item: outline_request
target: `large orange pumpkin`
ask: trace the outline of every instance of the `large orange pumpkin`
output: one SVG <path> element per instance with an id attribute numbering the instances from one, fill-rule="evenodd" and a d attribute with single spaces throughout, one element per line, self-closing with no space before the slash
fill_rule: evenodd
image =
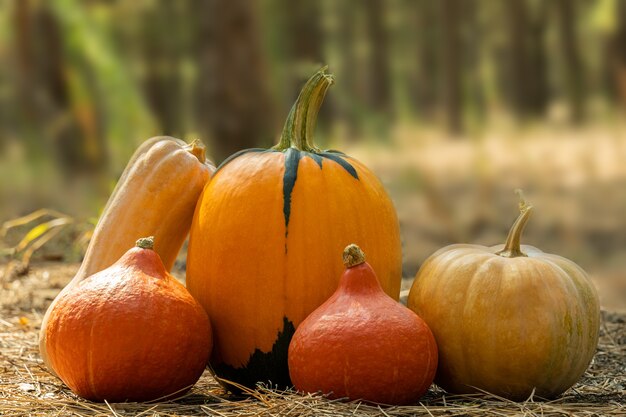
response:
<path id="1" fill-rule="evenodd" d="M 376 176 L 360 162 L 340 152 L 320 150 L 313 145 L 311 139 L 318 110 L 332 79 L 323 68 L 308 81 L 289 115 L 279 144 L 271 149 L 252 149 L 241 151 L 222 163 L 201 195 L 192 224 L 187 264 L 187 287 L 203 305 L 211 318 L 215 337 L 215 349 L 209 364 L 218 377 L 252 387 L 258 381 L 267 381 L 284 386 L 290 384 L 287 362 L 287 348 L 296 326 L 335 291 L 343 266 L 337 255 L 350 242 L 358 242 L 368 254 L 372 267 L 376 269 L 384 291 L 393 298 L 398 299 L 401 280 L 401 247 L 398 222 L 393 204 Z"/>
<path id="2" fill-rule="evenodd" d="M 483 390 L 514 400 L 525 400 L 534 391 L 536 396 L 546 398 L 555 397 L 573 385 L 585 371 L 594 355 L 598 339 L 600 314 L 599 301 L 595 288 L 581 268 L 571 261 L 556 255 L 545 253 L 531 246 L 520 245 L 520 235 L 533 209 L 522 200 L 521 213 L 514 225 L 504 246 L 454 245 L 442 249 L 427 259 L 418 272 L 408 298 L 408 306 L 422 317 L 434 333 L 439 349 L 439 365 L 435 382 L 450 393 L 467 393 Z"/>
<path id="3" fill-rule="evenodd" d="M 113 265 L 83 280 L 61 295 L 50 312 L 46 333 L 46 346 L 50 365 L 56 373 L 78 396 L 97 401 L 146 401 L 168 396 L 180 395 L 196 382 L 203 372 L 211 350 L 212 340 L 210 323 L 204 310 L 182 285 L 168 273 L 159 256 L 153 249 L 153 237 L 137 240 L 137 246 L 129 250 Z"/>

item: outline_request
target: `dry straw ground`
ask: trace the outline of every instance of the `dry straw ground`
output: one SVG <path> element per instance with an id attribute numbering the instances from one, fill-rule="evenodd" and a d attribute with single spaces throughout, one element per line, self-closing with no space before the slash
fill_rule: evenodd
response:
<path id="1" fill-rule="evenodd" d="M 318 395 L 302 395 L 292 392 L 282 392 L 261 387 L 247 396 L 237 397 L 227 395 L 207 372 L 190 392 L 178 400 L 169 402 L 108 404 L 93 403 L 78 398 L 44 368 L 38 353 L 37 334 L 43 311 L 54 295 L 72 277 L 77 265 L 49 264 L 36 264 L 26 276 L 18 276 L 14 274 L 0 276 L 2 282 L 0 316 L 0 415 L 7 416 L 198 416 L 335 416 L 352 415 L 375 416 L 443 415 L 466 416 L 553 416 L 626 415 L 626 315 L 603 312 L 602 333 L 598 350 L 592 365 L 582 380 L 560 398 L 549 402 L 533 397 L 522 403 L 512 402 L 486 394 L 471 396 L 451 396 L 434 387 L 418 404 L 402 407 L 385 407 L 357 402 L 349 403 L 328 400 Z"/>
<path id="2" fill-rule="evenodd" d="M 36 263 L 25 276 L 14 265 L 0 264 L 0 415 L 13 416 L 87 415 L 148 416 L 213 415 L 219 416 L 286 415 L 334 416 L 345 415 L 383 416 L 434 415 L 479 416 L 581 416 L 626 415 L 626 205 L 626 129 L 592 130 L 562 133 L 529 132 L 492 136 L 480 141 L 440 141 L 424 135 L 417 137 L 410 132 L 399 132 L 394 143 L 364 147 L 342 147 L 347 153 L 358 157 L 377 172 L 391 193 L 397 207 L 403 236 L 404 276 L 412 277 L 423 260 L 436 249 L 454 242 L 501 243 L 516 215 L 515 188 L 525 188 L 528 199 L 535 205 L 535 213 L 523 241 L 573 259 L 588 271 L 599 290 L 604 311 L 600 342 L 594 361 L 580 382 L 558 399 L 547 401 L 533 397 L 522 403 L 514 403 L 486 394 L 471 396 L 451 396 L 434 387 L 419 403 L 409 407 L 391 407 L 330 401 L 320 396 L 275 391 L 262 387 L 244 397 L 228 396 L 207 372 L 188 394 L 176 401 L 147 404 L 96 404 L 77 398 L 43 367 L 37 351 L 37 331 L 45 308 L 75 272 L 77 264 Z"/>

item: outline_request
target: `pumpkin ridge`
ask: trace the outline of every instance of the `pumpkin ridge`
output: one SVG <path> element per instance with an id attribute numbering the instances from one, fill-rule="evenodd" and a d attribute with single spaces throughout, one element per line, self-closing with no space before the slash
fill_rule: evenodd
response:
<path id="1" fill-rule="evenodd" d="M 225 363 L 214 364 L 210 364 L 211 372 L 215 375 L 218 382 L 231 391 L 240 392 L 241 389 L 229 383 L 229 381 L 236 382 L 247 387 L 254 388 L 258 380 L 258 375 L 268 375 L 267 380 L 271 382 L 274 386 L 278 386 L 284 388 L 292 386 L 287 363 L 287 353 L 290 341 L 295 331 L 295 327 L 292 321 L 285 316 L 283 318 L 283 328 L 277 333 L 277 337 L 270 352 L 263 352 L 258 348 L 251 354 L 247 363 L 241 367 L 234 367 Z"/>
<path id="2" fill-rule="evenodd" d="M 249 149 L 244 149 L 237 152 L 228 157 L 218 165 L 213 175 L 214 175 L 225 166 L 232 161 L 237 158 L 245 154 L 254 152 L 259 153 L 273 152 L 273 149 L 257 148 L 247 148 Z"/>
<path id="3" fill-rule="evenodd" d="M 336 154 L 326 151 L 319 154 L 323 157 L 331 160 L 337 163 L 349 173 L 353 177 L 358 180 L 359 180 L 358 174 L 355 168 L 351 164 L 341 157 Z"/>
<path id="4" fill-rule="evenodd" d="M 319 165 L 320 169 L 324 168 L 322 167 L 323 157 L 318 154 L 319 153 L 311 152 L 304 152 L 304 156 L 306 156 L 312 159 Z"/>

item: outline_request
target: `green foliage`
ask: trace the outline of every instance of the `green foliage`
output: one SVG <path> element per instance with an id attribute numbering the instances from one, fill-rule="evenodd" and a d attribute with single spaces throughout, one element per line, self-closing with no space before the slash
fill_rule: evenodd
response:
<path id="1" fill-rule="evenodd" d="M 157 132 L 154 120 L 151 115 L 137 81 L 133 78 L 129 68 L 110 42 L 111 28 L 116 22 L 102 22 L 92 16 L 79 0 L 60 0 L 49 3 L 59 22 L 63 34 L 65 58 L 72 106 L 79 114 L 90 106 L 100 106 L 103 114 L 106 140 L 115 159 L 115 165 L 122 166 L 126 159 L 141 141 Z"/>

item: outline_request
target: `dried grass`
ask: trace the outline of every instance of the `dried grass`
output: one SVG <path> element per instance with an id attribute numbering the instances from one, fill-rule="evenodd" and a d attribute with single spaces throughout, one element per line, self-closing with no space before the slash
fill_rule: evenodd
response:
<path id="1" fill-rule="evenodd" d="M 52 294 L 44 293 L 48 299 L 33 297 L 37 290 L 48 289 L 51 285 L 48 275 L 37 269 L 27 276 L 9 283 L 0 277 L 0 415 L 8 416 L 227 416 L 387 416 L 575 416 L 626 415 L 626 315 L 604 313 L 601 339 L 598 352 L 590 369 L 576 386 L 554 401 L 544 401 L 532 396 L 526 402 L 516 403 L 488 394 L 454 396 L 434 387 L 414 406 L 390 407 L 354 402 L 331 401 L 320 395 L 303 395 L 290 391 L 281 391 L 262 386 L 245 396 L 237 397 L 226 393 L 207 371 L 197 384 L 184 396 L 174 401 L 146 403 L 92 403 L 76 396 L 44 368 L 38 352 L 37 335 L 42 313 Z M 76 268 L 65 266 L 68 275 Z M 46 271 L 54 266 L 48 265 Z"/>

